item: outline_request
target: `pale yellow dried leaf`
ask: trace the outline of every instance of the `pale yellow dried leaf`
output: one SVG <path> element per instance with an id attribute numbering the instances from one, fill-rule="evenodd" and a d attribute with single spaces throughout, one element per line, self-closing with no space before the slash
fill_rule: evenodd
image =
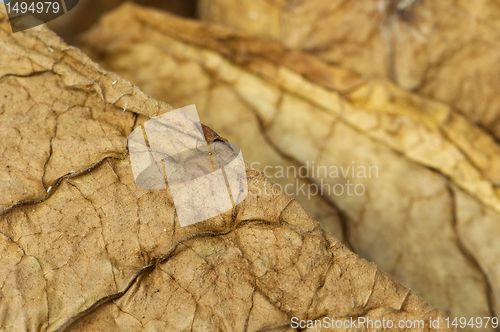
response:
<path id="1" fill-rule="evenodd" d="M 500 50 L 498 37 L 500 6 L 497 2 L 488 0 L 433 1 L 429 0 L 370 0 L 362 1 L 340 0 L 291 0 L 275 1 L 199 0 L 199 13 L 201 18 L 209 22 L 223 24 L 244 32 L 255 34 L 278 41 L 289 47 L 311 53 L 330 63 L 352 70 L 366 77 L 381 76 L 386 77 L 405 89 L 448 103 L 491 132 L 496 138 L 500 138 L 500 98 L 497 90 L 500 83 L 500 67 L 497 59 Z"/>

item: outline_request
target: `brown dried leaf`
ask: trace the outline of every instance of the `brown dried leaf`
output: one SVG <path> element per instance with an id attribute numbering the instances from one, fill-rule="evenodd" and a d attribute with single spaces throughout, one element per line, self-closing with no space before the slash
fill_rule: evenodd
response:
<path id="1" fill-rule="evenodd" d="M 147 96 L 122 78 L 103 70 L 76 48 L 70 48 L 43 26 L 12 35 L 3 9 L 0 13 L 0 41 L 2 52 L 0 66 L 0 87 L 7 97 L 0 98 L 0 112 L 2 157 L 0 167 L 1 188 L 0 245 L 3 253 L 0 259 L 0 328 L 7 331 L 101 330 L 253 330 L 276 326 L 287 331 L 291 316 L 311 319 L 331 316 L 347 318 L 362 316 L 374 319 L 424 319 L 444 317 L 420 298 L 387 275 L 354 254 L 323 230 L 294 200 L 282 193 L 264 192 L 272 184 L 262 173 L 247 166 L 250 195 L 235 209 L 201 223 L 180 228 L 169 190 L 144 190 L 135 185 L 124 141 L 131 130 L 149 118 L 173 109 Z"/>
<path id="2" fill-rule="evenodd" d="M 451 104 L 473 121 L 488 129 L 496 138 L 500 138 L 500 98 L 496 88 L 500 83 L 500 67 L 497 60 L 499 51 L 497 33 L 499 26 L 496 18 L 500 13 L 499 2 L 484 0 L 473 1 L 385 0 L 352 1 L 348 0 L 290 0 L 276 1 L 260 0 L 243 2 L 235 0 L 200 0 L 199 9 L 201 17 L 205 20 L 230 26 L 239 30 L 265 36 L 279 41 L 287 46 L 312 53 L 329 62 L 355 71 L 365 76 L 379 75 L 389 78 L 403 88 Z"/>
<path id="3" fill-rule="evenodd" d="M 481 317 L 498 315 L 500 294 L 500 246 L 495 238 L 500 232 L 499 166 L 500 148 L 491 137 L 448 106 L 408 93 L 384 80 L 374 79 L 361 81 L 344 70 L 327 65 L 315 58 L 254 37 L 242 36 L 223 28 L 180 19 L 167 14 L 134 6 L 124 6 L 107 16 L 83 38 L 87 50 L 107 68 L 123 75 L 159 99 L 168 100 L 178 106 L 196 103 L 203 119 L 225 137 L 252 152 L 246 161 L 261 161 L 260 168 L 271 167 L 267 174 L 276 177 L 277 166 L 308 165 L 311 176 L 304 180 L 319 184 L 362 184 L 366 189 L 364 196 L 326 193 L 321 197 L 345 213 L 345 241 L 361 256 L 376 263 L 407 286 L 415 290 L 433 305 L 452 317 Z M 312 161 L 317 166 L 374 165 L 378 167 L 378 177 L 364 178 L 350 174 L 336 178 L 312 174 Z M 303 204 L 314 215 L 322 215 L 323 207 Z M 294 182 L 293 176 L 276 179 L 288 183 Z M 327 226 L 330 218 L 323 218 L 322 224 Z M 274 155 L 286 157 L 282 159 L 271 159 Z M 338 225 L 337 219 L 330 220 Z"/>

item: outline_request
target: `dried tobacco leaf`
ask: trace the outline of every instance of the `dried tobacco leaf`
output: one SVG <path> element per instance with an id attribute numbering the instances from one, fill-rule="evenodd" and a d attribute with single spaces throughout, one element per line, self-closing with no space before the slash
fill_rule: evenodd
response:
<path id="1" fill-rule="evenodd" d="M 362 80 L 339 67 L 329 66 L 313 57 L 255 37 L 243 36 L 221 27 L 198 23 L 136 6 L 124 6 L 107 16 L 83 38 L 85 49 L 105 67 L 123 75 L 156 97 L 180 106 L 196 103 L 202 117 L 226 138 L 246 148 L 256 145 L 263 152 L 260 167 L 270 166 L 265 172 L 275 180 L 280 166 L 287 168 L 289 161 L 309 168 L 308 182 L 330 187 L 362 184 L 366 191 L 361 195 L 324 191 L 322 197 L 340 208 L 346 218 L 346 240 L 355 252 L 377 264 L 449 316 L 470 318 L 498 315 L 500 294 L 500 249 L 496 236 L 500 231 L 499 168 L 500 148 L 489 135 L 448 106 L 409 93 L 382 79 Z M 377 173 L 372 176 L 348 172 L 337 177 L 318 172 L 319 167 L 348 166 L 376 166 Z M 280 165 L 268 157 L 268 150 L 286 157 Z M 322 209 L 314 209 L 311 214 L 322 214 Z M 293 182 L 293 176 L 278 179 Z M 252 158 L 260 159 L 257 151 Z"/>
<path id="2" fill-rule="evenodd" d="M 210 22 L 219 23 L 244 31 L 278 40 L 286 46 L 309 52 L 329 62 L 360 73 L 365 76 L 379 75 L 387 77 L 403 88 L 450 104 L 465 114 L 468 118 L 486 128 L 498 139 L 500 135 L 500 98 L 496 88 L 500 83 L 500 67 L 497 60 L 499 51 L 498 37 L 500 6 L 498 2 L 486 0 L 471 1 L 379 0 L 354 1 L 346 0 L 290 0 L 276 1 L 260 0 L 243 2 L 235 0 L 200 0 L 199 11 L 202 18 Z"/>
<path id="3" fill-rule="evenodd" d="M 116 330 L 256 330 L 277 326 L 277 330 L 290 330 L 290 318 L 311 319 L 323 317 L 422 320 L 429 326 L 429 319 L 444 318 L 440 313 L 386 274 L 348 250 L 319 226 L 298 203 L 283 193 L 264 190 L 273 185 L 261 172 L 247 166 L 250 194 L 235 210 L 187 227 L 179 227 L 169 190 L 145 190 L 135 184 L 125 144 L 127 134 L 147 119 L 171 110 L 171 106 L 149 97 L 115 74 L 103 70 L 77 49 L 69 47 L 43 26 L 12 35 L 5 13 L 0 10 L 0 42 L 2 49 L 0 65 L 0 90 L 6 97 L 0 98 L 0 113 L 2 157 L 0 161 L 1 192 L 9 194 L 1 196 L 0 229 L 0 329 L 9 331 Z"/>

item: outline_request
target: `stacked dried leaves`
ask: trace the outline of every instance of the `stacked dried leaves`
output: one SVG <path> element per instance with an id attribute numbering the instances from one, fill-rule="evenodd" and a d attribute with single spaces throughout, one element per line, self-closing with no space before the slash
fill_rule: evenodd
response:
<path id="1" fill-rule="evenodd" d="M 200 15 L 207 21 L 221 23 L 248 32 L 278 40 L 287 46 L 309 52 L 329 62 L 360 73 L 366 77 L 377 75 L 387 77 L 403 88 L 448 103 L 491 132 L 496 138 L 500 138 L 500 97 L 498 90 L 500 79 L 499 50 L 500 2 L 488 0 L 467 0 L 445 1 L 421 0 L 365 0 L 361 1 L 343 0 L 281 0 L 277 1 L 261 0 L 250 1 L 226 0 L 200 0 Z"/>
<path id="2" fill-rule="evenodd" d="M 303 181 L 320 184 L 363 184 L 367 190 L 364 195 L 339 195 L 326 193 L 312 197 L 294 196 L 323 226 L 345 242 L 354 252 L 371 261 L 422 296 L 432 305 L 451 317 L 490 317 L 499 315 L 500 285 L 500 242 L 496 240 L 500 231 L 500 147 L 490 135 L 449 106 L 404 91 L 387 80 L 362 78 L 340 67 L 327 65 L 316 58 L 252 36 L 238 34 L 222 27 L 203 24 L 135 6 L 123 6 L 105 18 L 83 38 L 85 50 L 105 67 L 122 75 L 159 99 L 168 101 L 177 107 L 196 103 L 201 119 L 226 138 L 240 145 L 248 162 L 260 162 L 258 168 L 295 165 L 324 166 L 374 165 L 378 167 L 378 176 L 369 178 L 348 175 L 340 178 L 311 175 Z M 293 176 L 275 179 L 285 185 L 294 181 Z"/>
<path id="3" fill-rule="evenodd" d="M 346 319 L 363 316 L 373 319 L 429 319 L 443 316 L 394 279 L 351 252 L 321 228 L 298 203 L 283 193 L 263 190 L 273 185 L 261 172 L 248 166 L 249 196 L 236 209 L 201 223 L 186 227 L 179 227 L 169 190 L 145 190 L 138 187 L 133 179 L 125 140 L 131 130 L 151 117 L 172 110 L 171 106 L 149 97 L 121 77 L 103 70 L 79 50 L 65 45 L 58 37 L 42 26 L 12 35 L 3 8 L 0 12 L 0 156 L 0 249 L 0 329 L 7 331 L 41 331 L 68 330 L 97 331 L 116 330 L 139 331 L 257 331 L 275 327 L 277 331 L 289 331 L 290 318 L 312 319 L 330 316 Z M 177 42 L 188 57 L 193 54 L 187 45 Z M 207 60 L 218 60 L 218 54 L 206 51 Z M 121 8 L 121 14 L 130 15 L 131 6 Z"/>

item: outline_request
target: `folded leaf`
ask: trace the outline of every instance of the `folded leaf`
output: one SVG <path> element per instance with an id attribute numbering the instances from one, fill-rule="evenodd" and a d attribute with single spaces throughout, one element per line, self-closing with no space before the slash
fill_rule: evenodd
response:
<path id="1" fill-rule="evenodd" d="M 360 73 L 365 77 L 380 76 L 388 77 L 398 85 L 408 90 L 448 103 L 491 132 L 496 138 L 500 139 L 500 98 L 496 88 L 500 83 L 500 67 L 497 60 L 499 51 L 497 32 L 499 28 L 496 18 L 500 12 L 500 6 L 497 2 L 485 0 L 471 1 L 375 0 L 359 1 L 333 0 L 329 1 L 315 0 L 295 0 L 273 1 L 261 0 L 244 2 L 233 0 L 200 0 L 199 11 L 202 18 L 207 21 L 224 25 L 277 40 L 287 46 L 312 53 L 329 62 Z"/>

